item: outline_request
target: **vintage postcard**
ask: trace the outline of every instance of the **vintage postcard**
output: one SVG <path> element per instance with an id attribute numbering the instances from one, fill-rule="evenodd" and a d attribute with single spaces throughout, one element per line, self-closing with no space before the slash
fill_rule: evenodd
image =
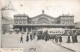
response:
<path id="1" fill-rule="evenodd" d="M 80 52 L 80 0 L 1 0 L 1 22 L 0 20 L 1 27 L 0 31 L 1 31 L 0 35 L 1 37 L 0 41 L 1 41 L 0 45 L 3 51 L 8 52 L 12 52 L 10 51 L 15 52 Z M 18 51 L 15 51 L 16 50 Z"/>

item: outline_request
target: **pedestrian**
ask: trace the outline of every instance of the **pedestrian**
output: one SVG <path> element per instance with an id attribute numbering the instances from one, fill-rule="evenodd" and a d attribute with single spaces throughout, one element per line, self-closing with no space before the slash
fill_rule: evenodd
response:
<path id="1" fill-rule="evenodd" d="M 37 42 L 39 39 L 39 35 L 37 35 Z"/>
<path id="2" fill-rule="evenodd" d="M 60 44 L 62 42 L 62 38 L 60 34 L 59 39 Z"/>
<path id="3" fill-rule="evenodd" d="M 33 37 L 35 40 L 35 33 L 33 33 Z"/>
<path id="4" fill-rule="evenodd" d="M 48 41 L 49 39 L 48 31 L 46 31 L 45 34 L 45 41 Z"/>
<path id="5" fill-rule="evenodd" d="M 76 32 L 74 35 L 74 42 L 77 43 L 78 42 Z"/>
<path id="6" fill-rule="evenodd" d="M 56 34 L 55 38 L 55 42 L 58 43 L 58 36 Z"/>
<path id="7" fill-rule="evenodd" d="M 29 36 L 27 34 L 26 39 L 27 43 L 29 40 Z"/>
<path id="8" fill-rule="evenodd" d="M 54 42 L 55 37 L 53 34 L 52 39 Z"/>
<path id="9" fill-rule="evenodd" d="M 31 33 L 30 36 L 31 42 L 33 39 Z"/>
<path id="10" fill-rule="evenodd" d="M 45 39 L 46 42 L 48 40 L 48 36 L 46 34 Z"/>
<path id="11" fill-rule="evenodd" d="M 74 44 L 75 40 L 74 38 L 75 38 L 73 33 L 72 37 L 72 41 Z"/>
<path id="12" fill-rule="evenodd" d="M 67 43 L 71 43 L 70 36 L 69 32 L 68 34 L 68 38 Z"/>
<path id="13" fill-rule="evenodd" d="M 20 42 L 21 43 L 23 43 L 23 35 L 21 35 Z"/>

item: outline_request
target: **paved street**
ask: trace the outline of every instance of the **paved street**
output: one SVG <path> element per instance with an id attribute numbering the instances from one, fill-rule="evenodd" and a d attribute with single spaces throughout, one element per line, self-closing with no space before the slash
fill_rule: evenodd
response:
<path id="1" fill-rule="evenodd" d="M 57 43 L 54 43 L 50 40 L 46 42 L 47 41 L 41 40 L 38 41 L 35 39 L 31 41 L 30 39 L 29 42 L 26 42 L 26 36 L 27 35 L 23 34 L 24 35 L 24 39 L 23 43 L 20 43 L 20 40 L 21 34 L 10 34 L 12 35 L 5 34 L 7 35 L 2 35 L 2 48 L 24 48 L 24 52 L 47 52 L 45 51 L 50 52 L 75 52 L 73 50 L 65 48 L 61 46 L 56 44 Z M 66 38 L 65 37 L 65 39 L 66 39 Z M 65 45 L 65 47 L 66 47 L 66 46 Z"/>

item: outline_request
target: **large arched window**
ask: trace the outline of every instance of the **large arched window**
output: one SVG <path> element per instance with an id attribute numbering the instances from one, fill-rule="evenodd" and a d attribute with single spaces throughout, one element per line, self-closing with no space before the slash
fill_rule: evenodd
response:
<path id="1" fill-rule="evenodd" d="M 46 18 L 40 18 L 39 20 L 38 18 L 37 24 L 50 24 L 49 20 Z"/>

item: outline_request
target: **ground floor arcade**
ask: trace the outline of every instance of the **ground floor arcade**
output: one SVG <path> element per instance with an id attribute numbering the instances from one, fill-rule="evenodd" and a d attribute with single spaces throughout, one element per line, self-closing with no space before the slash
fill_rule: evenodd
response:
<path id="1" fill-rule="evenodd" d="M 57 28 L 70 29 L 74 29 L 75 28 L 74 25 L 14 25 L 14 29 L 19 29 L 21 31 L 25 31 L 23 32 L 29 31 L 29 32 L 33 30 L 45 29 L 45 28 L 49 29 L 50 28 Z"/>

